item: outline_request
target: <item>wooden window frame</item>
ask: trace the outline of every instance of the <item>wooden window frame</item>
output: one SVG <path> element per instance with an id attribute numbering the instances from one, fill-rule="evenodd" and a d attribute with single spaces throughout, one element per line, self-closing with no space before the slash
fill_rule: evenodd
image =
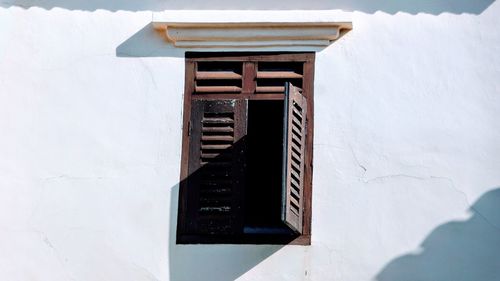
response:
<path id="1" fill-rule="evenodd" d="M 177 244 L 278 244 L 311 245 L 312 193 L 313 153 L 314 105 L 313 90 L 315 53 L 209 53 L 187 52 L 185 59 L 185 83 L 183 113 L 182 147 L 179 201 L 177 224 Z M 237 99 L 260 100 L 284 100 L 284 94 L 264 93 L 256 93 L 256 82 L 257 71 L 255 66 L 257 62 L 303 62 L 302 93 L 307 99 L 307 112 L 306 116 L 307 128 L 307 133 L 305 144 L 304 188 L 303 192 L 304 204 L 302 234 L 292 240 L 272 235 L 256 235 L 248 234 L 240 235 L 230 238 L 213 236 L 185 234 L 182 230 L 186 217 L 186 196 L 184 191 L 187 187 L 187 182 L 189 166 L 189 149 L 190 145 L 189 126 L 192 100 L 201 99 Z M 195 70 L 196 63 L 205 61 L 236 62 L 243 62 L 242 89 L 239 93 L 210 94 L 212 93 L 195 94 Z"/>

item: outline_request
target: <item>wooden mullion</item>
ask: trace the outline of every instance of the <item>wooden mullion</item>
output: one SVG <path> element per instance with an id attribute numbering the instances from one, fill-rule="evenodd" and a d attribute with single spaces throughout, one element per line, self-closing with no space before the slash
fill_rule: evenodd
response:
<path id="1" fill-rule="evenodd" d="M 256 74 L 256 63 L 254 62 L 244 62 L 243 64 L 242 93 L 243 95 L 248 96 L 254 94 L 256 86 L 256 80 L 255 82 Z"/>

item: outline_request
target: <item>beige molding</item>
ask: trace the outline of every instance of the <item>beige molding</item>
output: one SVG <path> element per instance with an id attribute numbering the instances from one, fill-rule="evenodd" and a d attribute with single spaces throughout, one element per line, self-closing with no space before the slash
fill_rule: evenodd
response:
<path id="1" fill-rule="evenodd" d="M 182 48 L 223 48 L 227 47 L 236 48 L 242 47 L 247 48 L 270 47 L 304 46 L 325 47 L 338 38 L 344 33 L 352 29 L 352 22 L 215 22 L 211 23 L 207 22 L 202 23 L 188 22 L 152 22 L 155 29 L 165 32 L 166 37 L 174 46 Z"/>

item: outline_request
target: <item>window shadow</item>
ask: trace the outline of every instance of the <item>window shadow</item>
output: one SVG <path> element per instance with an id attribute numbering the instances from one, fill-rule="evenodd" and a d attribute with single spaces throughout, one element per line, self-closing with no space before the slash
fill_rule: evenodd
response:
<path id="1" fill-rule="evenodd" d="M 208 48 L 178 48 L 173 46 L 172 42 L 169 42 L 164 31 L 156 30 L 151 22 L 149 23 L 126 40 L 116 47 L 116 57 L 171 57 L 184 58 L 187 51 L 201 51 L 206 52 Z M 292 46 L 284 47 L 262 47 L 257 49 L 261 52 L 266 52 L 275 51 L 284 52 L 288 51 L 293 52 L 318 52 L 326 48 L 322 46 L 315 47 L 309 46 Z M 229 48 L 223 47 L 221 48 L 209 48 L 210 52 L 237 52 L 248 51 L 249 49 L 256 50 L 251 48 Z M 342 30 L 338 40 L 348 33 L 348 30 Z"/>
<path id="2" fill-rule="evenodd" d="M 500 276 L 500 187 L 486 193 L 480 197 L 470 209 L 472 217 L 465 221 L 454 221 L 441 225 L 431 232 L 421 245 L 421 251 L 416 254 L 409 254 L 396 258 L 383 268 L 381 272 L 376 276 L 376 280 L 381 281 L 475 281 L 490 281 L 499 280 Z"/>
<path id="3" fill-rule="evenodd" d="M 230 205 L 231 211 L 243 209 L 238 200 L 234 201 L 233 195 L 240 192 L 233 189 L 239 185 L 233 182 L 240 176 L 237 163 L 242 161 L 245 156 L 241 153 L 246 145 L 245 137 L 233 143 L 229 149 L 202 150 L 207 154 L 218 154 L 214 157 L 209 159 L 204 156 L 205 164 L 193 172 L 185 179 L 171 189 L 169 237 L 169 264 L 170 280 L 177 281 L 187 280 L 228 281 L 236 279 L 279 250 L 286 245 L 224 244 L 217 244 L 218 239 L 213 240 L 208 238 L 209 244 L 177 244 L 178 218 L 180 189 L 184 189 L 184 197 L 180 200 L 197 199 L 196 201 L 183 201 L 188 205 L 186 217 L 183 221 L 184 231 L 190 232 L 193 227 L 198 231 L 202 229 L 204 235 L 222 230 L 222 234 L 226 232 L 227 223 L 232 226 L 238 227 L 238 220 L 221 213 L 210 211 L 209 216 L 214 218 L 210 220 L 200 219 L 202 209 L 223 209 Z M 223 241 L 233 241 L 232 234 L 228 234 L 228 238 L 216 234 Z M 232 167 L 226 168 L 220 168 L 221 164 L 226 164 L 228 160 L 232 163 Z M 189 210 L 196 210 L 197 215 L 189 215 Z M 200 242 L 196 238 L 194 243 Z M 237 237 L 235 241 L 242 240 Z M 228 186 L 228 178 L 231 182 Z M 188 181 L 191 183 L 188 188 Z"/>
<path id="4" fill-rule="evenodd" d="M 412 14 L 423 13 L 435 15 L 446 12 L 456 14 L 466 13 L 479 14 L 492 4 L 495 0 L 435 0 L 429 1 L 415 0 L 399 1 L 377 0 L 326 0 L 304 1 L 300 0 L 278 1 L 257 0 L 249 1 L 215 0 L 211 1 L 201 0 L 179 0 L 169 1 L 147 0 L 142 1 L 100 0 L 0 0 L 0 6 L 5 8 L 12 7 L 18 7 L 25 8 L 38 7 L 46 9 L 59 8 L 74 10 L 94 11 L 99 9 L 111 11 L 144 11 L 187 10 L 315 10 L 338 9 L 346 11 L 357 11 L 367 13 L 373 13 L 380 11 L 392 14 L 399 12 L 403 12 Z"/>
<path id="5" fill-rule="evenodd" d="M 116 57 L 171 57 L 184 58 L 185 50 L 175 47 L 168 41 L 164 32 L 159 31 L 154 28 L 152 23 L 149 23 L 122 43 L 116 48 Z"/>
<path id="6" fill-rule="evenodd" d="M 276 252 L 281 249 L 285 245 L 239 245 L 217 244 L 208 244 L 204 245 L 200 244 L 186 245 L 176 244 L 176 236 L 179 184 L 171 188 L 171 193 L 169 241 L 169 280 L 176 281 L 190 281 L 194 280 L 215 281 L 231 281 L 236 279 Z"/>

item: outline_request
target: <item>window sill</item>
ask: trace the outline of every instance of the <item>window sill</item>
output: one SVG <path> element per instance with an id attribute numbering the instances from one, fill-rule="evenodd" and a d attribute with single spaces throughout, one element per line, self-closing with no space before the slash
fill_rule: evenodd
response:
<path id="1" fill-rule="evenodd" d="M 177 236 L 177 244 L 250 244 L 273 245 L 297 245 L 306 246 L 311 245 L 311 236 L 309 235 L 292 236 L 288 235 L 259 234 L 246 234 L 230 236 L 216 235 L 192 235 L 185 234 Z"/>

